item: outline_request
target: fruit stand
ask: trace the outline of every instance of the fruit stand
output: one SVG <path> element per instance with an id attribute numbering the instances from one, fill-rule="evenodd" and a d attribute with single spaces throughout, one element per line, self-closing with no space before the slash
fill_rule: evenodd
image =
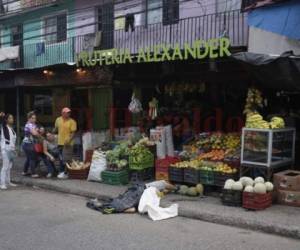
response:
<path id="1" fill-rule="evenodd" d="M 189 185 L 195 185 L 198 183 L 215 186 L 222 187 L 227 179 L 231 178 L 235 179 L 238 178 L 240 155 L 240 134 L 232 133 L 227 134 L 217 132 L 219 133 L 210 133 L 200 134 L 199 137 L 189 144 L 184 146 L 184 150 L 179 155 L 181 161 L 175 163 L 171 163 L 169 167 L 169 180 L 174 183 L 183 183 Z"/>

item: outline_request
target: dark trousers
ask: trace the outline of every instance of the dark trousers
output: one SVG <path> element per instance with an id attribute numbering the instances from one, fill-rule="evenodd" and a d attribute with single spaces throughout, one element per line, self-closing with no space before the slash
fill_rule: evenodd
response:
<path id="1" fill-rule="evenodd" d="M 65 170 L 65 166 L 62 155 L 61 151 L 57 152 L 51 152 L 51 154 L 55 159 L 59 161 L 59 172 L 64 172 Z M 48 173 L 49 173 L 53 174 L 56 169 L 55 166 L 54 162 L 53 162 L 47 157 L 46 156 L 45 163 L 47 167 L 48 171 Z"/>
<path id="2" fill-rule="evenodd" d="M 35 174 L 35 170 L 37 163 L 37 154 L 34 149 L 34 144 L 32 143 L 23 143 L 22 148 L 26 156 L 26 160 L 24 166 L 23 172 L 25 173 L 29 173 L 28 172 L 29 167 L 31 171 L 31 174 Z"/>
<path id="3" fill-rule="evenodd" d="M 129 30 L 130 27 L 132 32 L 133 31 L 135 30 L 134 24 L 135 20 L 135 18 L 133 14 L 128 14 L 127 16 L 126 14 L 125 21 L 125 31 L 128 32 Z"/>
<path id="4" fill-rule="evenodd" d="M 63 156 L 63 152 L 64 146 L 60 145 L 58 147 L 59 154 L 58 152 L 60 159 L 61 157 L 60 164 L 60 171 L 58 172 L 62 173 L 60 172 L 65 172 L 65 161 Z"/>

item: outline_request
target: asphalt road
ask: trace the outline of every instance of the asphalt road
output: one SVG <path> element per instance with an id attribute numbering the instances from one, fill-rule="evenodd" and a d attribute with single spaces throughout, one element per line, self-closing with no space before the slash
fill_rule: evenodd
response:
<path id="1" fill-rule="evenodd" d="M 188 249 L 214 250 L 225 249 L 236 250 L 241 249 L 246 250 L 250 249 L 261 250 L 281 250 L 285 249 L 294 250 L 300 250 L 300 241 L 231 227 L 207 223 L 200 221 L 181 218 L 176 218 L 164 221 L 156 222 L 149 220 L 146 216 L 136 215 L 104 215 L 85 207 L 86 200 L 80 197 L 44 191 L 36 189 L 25 189 L 19 186 L 16 190 L 0 191 L 0 250 L 91 250 L 100 249 L 117 250 L 121 249 L 140 250 L 153 249 L 157 250 L 170 249 Z"/>

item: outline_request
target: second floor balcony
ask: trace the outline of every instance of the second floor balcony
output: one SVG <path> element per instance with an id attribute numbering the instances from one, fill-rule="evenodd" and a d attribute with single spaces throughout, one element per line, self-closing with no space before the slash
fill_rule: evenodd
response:
<path id="1" fill-rule="evenodd" d="M 232 48 L 246 48 L 248 43 L 248 38 L 247 13 L 242 13 L 239 11 L 232 11 L 228 12 L 179 19 L 177 23 L 166 25 L 162 23 L 153 24 L 145 26 L 127 27 L 125 29 L 107 30 L 86 33 L 85 35 L 78 35 L 78 28 L 72 30 L 68 30 L 68 36 L 63 36 L 57 39 L 57 32 L 52 34 L 56 39 L 52 41 L 39 37 L 34 37 L 35 41 L 40 38 L 40 42 L 33 42 L 29 39 L 24 39 L 17 48 L 20 55 L 15 59 L 10 59 L 0 62 L 0 70 L 17 69 L 23 68 L 27 69 L 34 68 L 40 68 L 60 64 L 73 64 L 76 60 L 76 55 L 83 51 L 91 52 L 95 50 L 109 49 L 113 48 L 122 50 L 125 49 L 129 50 L 131 54 L 137 54 L 140 48 L 146 48 L 152 51 L 156 45 L 161 45 L 163 44 L 172 46 L 177 45 L 183 49 L 185 44 L 193 45 L 194 41 L 199 40 L 207 40 L 224 37 L 229 38 Z"/>
<path id="2" fill-rule="evenodd" d="M 60 1 L 56 0 L 21 0 L 17 1 L 13 0 L 0 0 L 0 18 L 7 18 L 7 16 L 10 16 L 29 11 L 42 7 L 46 7 L 56 3 Z"/>

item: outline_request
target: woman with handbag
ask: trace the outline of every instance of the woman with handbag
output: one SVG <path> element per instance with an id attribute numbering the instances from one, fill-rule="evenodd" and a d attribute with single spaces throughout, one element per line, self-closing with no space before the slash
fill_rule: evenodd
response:
<path id="1" fill-rule="evenodd" d="M 2 190 L 6 190 L 8 185 L 9 186 L 15 187 L 16 185 L 12 183 L 11 184 L 10 172 L 13 165 L 14 158 L 16 157 L 16 134 L 13 128 L 14 120 L 14 119 L 13 115 L 9 114 L 5 115 L 4 118 L 2 113 L 1 117 L 3 120 L 1 131 L 1 147 L 3 163 L 1 171 L 1 175 L 0 188 Z"/>
<path id="2" fill-rule="evenodd" d="M 22 175 L 26 176 L 27 174 L 28 176 L 28 170 L 30 167 L 31 172 L 31 176 L 32 178 L 36 178 L 40 177 L 35 173 L 35 171 L 37 164 L 38 156 L 35 147 L 35 141 L 39 136 L 38 128 L 37 127 L 36 123 L 37 117 L 36 119 L 36 114 L 32 111 L 27 114 L 27 119 L 28 119 L 24 129 L 25 135 L 24 140 L 23 138 L 22 148 L 25 153 L 26 157 L 26 161 L 24 165 L 24 169 Z"/>

